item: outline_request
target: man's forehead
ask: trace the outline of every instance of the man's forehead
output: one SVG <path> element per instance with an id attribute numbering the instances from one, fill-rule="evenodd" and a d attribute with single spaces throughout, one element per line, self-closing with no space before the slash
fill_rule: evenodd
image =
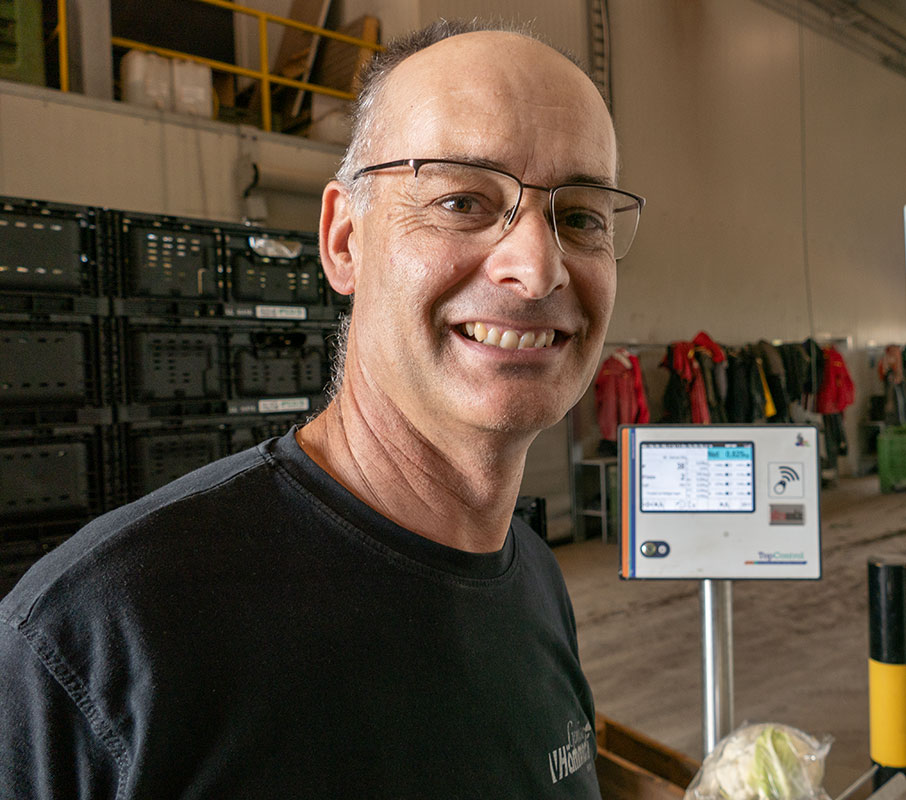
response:
<path id="1" fill-rule="evenodd" d="M 612 125 L 602 98 L 588 77 L 565 56 L 537 41 L 519 34 L 489 31 L 464 34 L 446 39 L 407 58 L 388 77 L 381 102 L 377 158 L 420 157 L 449 157 L 468 154 L 491 159 L 513 171 L 528 169 L 531 163 L 556 154 L 558 170 L 613 174 L 615 155 Z M 401 156 L 399 150 L 405 147 L 413 150 Z"/>
<path id="2" fill-rule="evenodd" d="M 551 47 L 536 39 L 520 33 L 505 31 L 486 30 L 463 33 L 443 39 L 413 54 L 403 61 L 400 66 L 405 65 L 406 69 L 419 69 L 437 59 L 447 60 L 455 53 L 470 54 L 481 54 L 492 60 L 509 61 L 518 53 L 525 53 L 533 60 L 540 58 L 547 58 L 571 64 L 570 60 Z"/>

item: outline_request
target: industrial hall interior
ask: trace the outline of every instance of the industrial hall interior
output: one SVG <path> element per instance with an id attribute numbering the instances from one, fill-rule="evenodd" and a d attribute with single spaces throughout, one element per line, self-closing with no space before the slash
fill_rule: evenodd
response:
<path id="1" fill-rule="evenodd" d="M 351 307 L 350 297 L 331 288 L 320 263 L 318 229 L 323 187 L 335 176 L 349 138 L 358 71 L 390 40 L 438 19 L 501 18 L 521 23 L 580 61 L 606 99 L 620 151 L 618 185 L 645 197 L 632 250 L 618 262 L 616 301 L 594 378 L 578 405 L 531 444 L 515 511 L 550 548 L 565 578 L 575 616 L 580 660 L 595 699 L 598 776 L 603 796 L 627 800 L 867 797 L 906 766 L 906 335 L 906 0 L 884 0 L 383 0 L 0 0 L 0 598 L 39 560 L 92 520 L 207 464 L 281 435 L 326 407 L 339 328 Z M 808 766 L 809 788 L 758 794 L 755 776 L 707 793 L 707 781 L 728 780 L 713 758 L 728 741 L 748 758 L 747 768 L 764 779 L 764 752 Z"/>

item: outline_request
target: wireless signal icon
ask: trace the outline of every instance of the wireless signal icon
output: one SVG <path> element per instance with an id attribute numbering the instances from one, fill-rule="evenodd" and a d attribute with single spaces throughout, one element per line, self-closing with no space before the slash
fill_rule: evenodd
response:
<path id="1" fill-rule="evenodd" d="M 799 473 L 794 468 L 787 465 L 781 465 L 777 468 L 780 478 L 774 485 L 773 490 L 774 494 L 780 495 L 785 493 L 789 484 L 800 481 L 801 479 Z"/>

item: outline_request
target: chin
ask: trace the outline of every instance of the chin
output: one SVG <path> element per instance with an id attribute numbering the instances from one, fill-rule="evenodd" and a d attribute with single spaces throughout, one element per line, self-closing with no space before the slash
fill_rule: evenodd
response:
<path id="1" fill-rule="evenodd" d="M 464 387 L 460 396 L 471 398 L 459 406 L 460 418 L 470 423 L 476 428 L 491 432 L 529 435 L 533 436 L 561 421 L 569 410 L 581 397 L 574 385 L 566 392 L 562 379 L 545 380 L 541 386 L 537 380 L 495 386 L 487 384 L 479 388 L 474 386 Z"/>
<path id="2" fill-rule="evenodd" d="M 479 424 L 487 430 L 496 433 L 507 433 L 517 435 L 536 435 L 541 431 L 553 426 L 562 420 L 566 413 L 563 409 L 552 409 L 536 406 L 532 407 L 528 402 L 524 407 L 512 408 L 501 414 L 482 420 Z"/>

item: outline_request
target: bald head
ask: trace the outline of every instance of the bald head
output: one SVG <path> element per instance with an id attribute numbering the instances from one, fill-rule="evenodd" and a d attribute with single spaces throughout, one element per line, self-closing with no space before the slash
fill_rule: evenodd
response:
<path id="1" fill-rule="evenodd" d="M 466 140 L 466 129 L 474 137 L 500 139 L 504 150 L 522 150 L 525 137 L 537 137 L 539 146 L 544 144 L 545 132 L 559 129 L 566 118 L 582 132 L 590 151 L 612 150 L 612 128 L 606 106 L 592 82 L 577 66 L 548 46 L 519 34 L 487 31 L 463 34 L 440 42 L 407 58 L 390 74 L 380 98 L 376 128 L 369 159 L 380 161 L 393 156 L 401 135 L 414 141 L 407 152 L 418 153 L 418 157 L 447 157 L 480 152 L 483 142 Z M 583 124 L 583 120 L 593 120 L 595 124 Z M 508 164 L 519 169 L 523 164 Z"/>
<path id="2" fill-rule="evenodd" d="M 337 177 L 351 189 L 355 171 L 382 158 L 379 154 L 387 149 L 388 138 L 397 136 L 399 128 L 416 104 L 434 104 L 434 113 L 443 115 L 445 109 L 455 109 L 458 98 L 480 92 L 492 99 L 500 111 L 532 98 L 534 88 L 541 88 L 552 103 L 549 110 L 553 117 L 570 106 L 584 115 L 591 109 L 603 122 L 603 134 L 613 143 L 612 125 L 602 97 L 590 79 L 571 58 L 547 45 L 523 28 L 487 28 L 474 21 L 470 23 L 450 22 L 443 20 L 391 43 L 384 52 L 377 55 L 362 74 L 362 87 L 353 111 L 353 136 Z M 427 157 L 429 153 L 417 153 L 415 157 Z M 516 119 L 515 136 L 520 126 Z"/>

